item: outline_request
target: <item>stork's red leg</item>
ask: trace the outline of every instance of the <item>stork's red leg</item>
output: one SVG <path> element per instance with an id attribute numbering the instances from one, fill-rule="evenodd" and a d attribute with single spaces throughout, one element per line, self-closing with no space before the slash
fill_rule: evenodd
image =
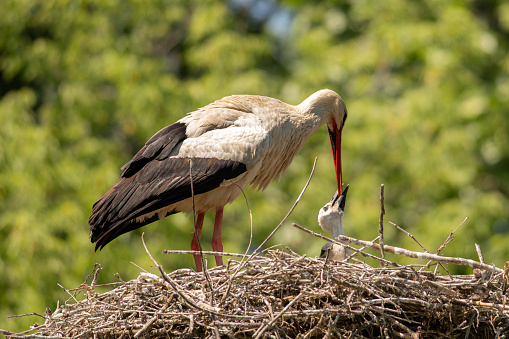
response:
<path id="1" fill-rule="evenodd" d="M 222 222 L 223 214 L 223 207 L 216 209 L 216 211 L 215 220 L 212 241 L 212 249 L 217 252 L 223 252 L 223 247 L 221 239 Z M 224 265 L 223 264 L 222 256 L 215 256 L 216 261 L 216 265 L 220 266 Z"/>
<path id="2" fill-rule="evenodd" d="M 199 241 L 201 234 L 204 219 L 205 213 L 199 213 L 197 219 L 196 224 L 196 228 L 191 245 L 191 250 L 198 251 L 200 250 Z M 194 257 L 195 262 L 197 270 L 197 272 L 199 272 L 203 271 L 203 267 L 202 263 L 201 256 L 197 254 L 198 255 L 193 255 Z"/>

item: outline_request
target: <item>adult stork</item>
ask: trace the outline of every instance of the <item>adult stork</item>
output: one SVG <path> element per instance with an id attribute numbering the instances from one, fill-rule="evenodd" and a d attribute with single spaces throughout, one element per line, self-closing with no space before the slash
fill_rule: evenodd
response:
<path id="1" fill-rule="evenodd" d="M 319 212 L 318 219 L 319 224 L 324 231 L 332 235 L 335 240 L 338 235 L 345 235 L 343 228 L 343 222 L 347 191 L 348 193 L 348 184 L 344 191 L 339 195 L 337 190 L 330 202 L 325 205 Z M 345 259 L 351 252 L 349 249 L 337 244 L 328 241 L 322 248 L 320 255 L 321 258 L 327 258 L 332 260 L 341 261 Z M 348 243 L 340 242 L 346 245 Z"/>
<path id="2" fill-rule="evenodd" d="M 165 127 L 152 136 L 135 156 L 121 168 L 120 179 L 94 204 L 89 221 L 91 242 L 96 244 L 95 249 L 102 248 L 116 237 L 177 212 L 197 212 L 195 235 L 191 243 L 191 249 L 199 250 L 199 241 L 205 213 L 211 209 L 216 211 L 212 243 L 213 251 L 222 252 L 221 234 L 223 207 L 237 198 L 243 188 L 250 184 L 255 188 L 264 190 L 274 178 L 283 174 L 305 142 L 321 125 L 327 124 L 332 148 L 338 190 L 341 192 L 342 179 L 341 156 L 341 134 L 347 115 L 347 109 L 341 97 L 332 90 L 324 89 L 315 93 L 296 106 L 269 97 L 249 95 L 234 95 L 223 98 L 188 114 L 173 124 Z M 198 272 L 202 270 L 201 257 L 195 254 L 194 258 Z M 222 256 L 216 256 L 216 265 L 222 265 Z"/>

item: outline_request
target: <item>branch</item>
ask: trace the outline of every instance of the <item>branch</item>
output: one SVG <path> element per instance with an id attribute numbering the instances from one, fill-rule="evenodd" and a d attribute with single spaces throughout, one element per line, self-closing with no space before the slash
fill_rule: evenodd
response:
<path id="1" fill-rule="evenodd" d="M 503 273 L 502 269 L 492 266 L 480 263 L 470 259 L 455 257 L 448 257 L 422 252 L 416 252 L 397 247 L 384 245 L 384 251 L 394 254 L 403 255 L 411 258 L 426 259 L 437 262 L 453 264 L 486 270 L 495 273 Z M 347 243 L 370 248 L 380 251 L 380 244 L 360 240 L 346 236 L 340 235 L 333 242 L 337 244 L 342 245 L 339 241 L 343 241 Z"/>
<path id="2" fill-rule="evenodd" d="M 385 259 L 384 247 L 383 230 L 383 218 L 385 214 L 384 201 L 384 184 L 381 184 L 380 189 L 380 204 L 381 208 L 379 220 L 379 232 L 380 238 L 379 236 L 379 241 L 381 252 L 381 259 Z"/>

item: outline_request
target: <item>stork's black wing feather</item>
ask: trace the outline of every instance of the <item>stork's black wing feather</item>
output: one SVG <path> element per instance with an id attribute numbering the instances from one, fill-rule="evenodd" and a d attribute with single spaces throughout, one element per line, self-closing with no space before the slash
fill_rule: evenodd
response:
<path id="1" fill-rule="evenodd" d="M 157 214 L 143 220 L 136 220 L 141 216 L 151 213 L 170 205 L 191 197 L 191 187 L 190 166 L 192 161 L 192 171 L 193 189 L 195 195 L 204 193 L 218 187 L 225 180 L 235 178 L 246 171 L 245 164 L 234 161 L 209 158 L 169 158 L 168 156 L 177 144 L 186 139 L 184 124 L 178 123 L 166 127 L 154 135 L 138 153 L 127 164 L 122 167 L 122 174 L 118 182 L 95 203 L 89 221 L 91 242 L 96 243 L 96 249 L 103 247 L 112 240 L 120 235 L 160 219 Z M 168 211 L 168 215 L 179 211 Z"/>
<path id="2" fill-rule="evenodd" d="M 165 127 L 159 131 L 147 141 L 143 148 L 127 163 L 121 168 L 122 172 L 120 177 L 129 177 L 145 166 L 145 164 L 154 159 L 160 160 L 168 156 L 173 150 L 175 146 L 183 141 L 187 138 L 186 133 L 186 124 L 178 122 Z"/>

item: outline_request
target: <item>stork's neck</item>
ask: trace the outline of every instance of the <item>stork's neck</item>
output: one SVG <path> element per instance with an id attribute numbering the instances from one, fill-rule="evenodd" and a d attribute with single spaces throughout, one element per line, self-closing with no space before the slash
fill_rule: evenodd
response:
<path id="1" fill-rule="evenodd" d="M 332 230 L 333 231 L 333 235 L 332 233 L 334 240 L 339 235 L 345 235 L 343 228 L 343 215 L 341 215 L 338 219 L 339 222 L 335 225 L 334 226 Z"/>
<path id="2" fill-rule="evenodd" d="M 330 109 L 324 106 L 318 101 L 317 101 L 316 93 L 306 99 L 300 104 L 296 106 L 297 110 L 301 113 L 301 118 L 304 124 L 308 124 L 314 126 L 316 129 L 327 122 L 328 119 L 330 119 Z"/>

